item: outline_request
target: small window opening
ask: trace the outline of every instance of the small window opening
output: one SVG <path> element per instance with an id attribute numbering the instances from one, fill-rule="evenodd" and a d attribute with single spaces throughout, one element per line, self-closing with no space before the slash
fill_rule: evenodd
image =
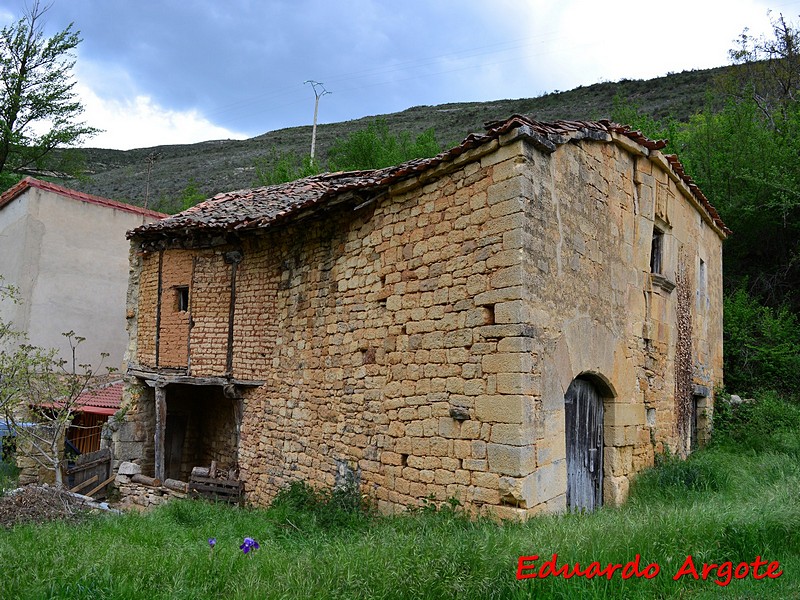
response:
<path id="1" fill-rule="evenodd" d="M 176 288 L 176 307 L 179 312 L 184 312 L 188 311 L 189 307 L 189 286 L 180 286 Z"/>
<path id="2" fill-rule="evenodd" d="M 663 239 L 664 235 L 662 231 L 654 227 L 651 249 L 650 267 L 651 273 L 662 274 L 663 250 Z"/>
<path id="3" fill-rule="evenodd" d="M 699 282 L 698 286 L 701 297 L 704 297 L 706 293 L 706 265 L 704 261 L 700 258 L 699 267 Z"/>

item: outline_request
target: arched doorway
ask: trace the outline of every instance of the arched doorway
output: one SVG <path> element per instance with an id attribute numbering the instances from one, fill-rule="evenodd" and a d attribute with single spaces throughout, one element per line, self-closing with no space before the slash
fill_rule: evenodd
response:
<path id="1" fill-rule="evenodd" d="M 597 388 L 589 378 L 577 377 L 571 383 L 565 395 L 567 489 L 566 500 L 568 510 L 585 510 L 590 511 L 602 505 L 603 493 L 603 400 Z"/>

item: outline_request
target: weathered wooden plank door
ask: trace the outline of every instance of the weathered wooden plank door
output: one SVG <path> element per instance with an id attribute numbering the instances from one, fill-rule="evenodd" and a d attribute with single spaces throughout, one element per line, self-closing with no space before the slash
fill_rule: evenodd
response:
<path id="1" fill-rule="evenodd" d="M 577 378 L 572 381 L 565 395 L 565 407 L 567 482 L 567 506 L 569 510 L 592 510 L 602 505 L 603 453 L 603 402 L 595 386 L 587 379 Z"/>

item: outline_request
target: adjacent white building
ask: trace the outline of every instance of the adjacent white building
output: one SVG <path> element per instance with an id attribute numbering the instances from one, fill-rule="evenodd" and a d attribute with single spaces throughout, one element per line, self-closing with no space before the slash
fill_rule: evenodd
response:
<path id="1" fill-rule="evenodd" d="M 0 301 L 0 319 L 12 322 L 17 329 L 27 334 L 29 342 L 37 346 L 58 349 L 61 357 L 70 361 L 71 353 L 63 332 L 72 331 L 86 340 L 79 345 L 78 362 L 98 365 L 101 353 L 109 353 L 104 366 L 121 367 L 127 342 L 125 310 L 130 246 L 125 234 L 128 230 L 164 218 L 164 214 L 100 197 L 90 195 L 32 178 L 26 178 L 0 196 L 0 275 L 19 290 L 19 302 Z"/>

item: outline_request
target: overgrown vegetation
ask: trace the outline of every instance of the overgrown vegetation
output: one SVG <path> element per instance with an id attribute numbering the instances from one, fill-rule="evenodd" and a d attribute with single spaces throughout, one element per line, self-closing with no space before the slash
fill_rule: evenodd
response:
<path id="1" fill-rule="evenodd" d="M 775 452 L 791 456 L 796 461 L 800 456 L 800 407 L 796 402 L 783 399 L 776 392 L 768 391 L 757 394 L 756 398 L 738 402 L 731 402 L 725 394 L 719 395 L 715 405 L 713 444 L 717 446 L 733 451 Z"/>
<path id="2" fill-rule="evenodd" d="M 740 394 L 753 395 L 756 391 L 772 389 L 788 395 L 797 394 L 797 376 L 800 371 L 800 324 L 796 315 L 785 304 L 776 308 L 764 305 L 742 286 L 726 294 L 724 301 L 724 324 L 725 378 L 727 388 Z"/>
<path id="3" fill-rule="evenodd" d="M 343 171 L 375 169 L 396 165 L 412 159 L 432 157 L 442 151 L 432 127 L 413 138 L 409 132 L 392 133 L 385 120 L 379 119 L 364 129 L 356 131 L 347 136 L 334 142 L 328 153 L 329 171 Z"/>
<path id="4" fill-rule="evenodd" d="M 257 186 L 274 185 L 291 181 L 320 173 L 321 169 L 318 164 L 311 160 L 310 154 L 302 157 L 291 151 L 282 154 L 273 146 L 269 153 L 256 159 L 255 164 L 255 179 L 253 184 Z"/>
<path id="5" fill-rule="evenodd" d="M 272 510 L 277 519 L 284 520 L 298 530 L 314 529 L 361 528 L 369 524 L 376 515 L 371 499 L 356 486 L 347 486 L 326 490 L 317 489 L 302 481 L 295 481 L 278 493 L 271 505 Z"/>
<path id="6" fill-rule="evenodd" d="M 197 501 L 178 501 L 146 514 L 96 516 L 79 524 L 18 525 L 0 536 L 0 561 L 4 566 L 0 595 L 4 598 L 50 597 L 69 598 L 254 598 L 716 598 L 720 596 L 741 598 L 798 597 L 800 582 L 794 575 L 800 567 L 800 470 L 796 449 L 800 447 L 800 413 L 774 395 L 732 408 L 718 408 L 718 427 L 714 443 L 683 461 L 668 458 L 636 480 L 629 503 L 620 508 L 606 508 L 589 515 L 538 516 L 526 524 L 496 523 L 485 518 L 469 519 L 456 502 L 431 502 L 400 517 L 375 515 L 359 490 L 319 491 L 299 482 L 289 486 L 267 510 L 244 509 Z M 639 556 L 641 565 L 656 564 L 661 572 L 654 578 L 554 577 L 517 580 L 519 556 L 540 556 L 539 563 L 557 553 L 559 565 L 625 563 Z M 778 561 L 783 574 L 773 579 L 727 578 L 714 569 L 708 579 L 695 581 L 690 574 L 674 582 L 673 577 L 690 554 L 700 570 L 703 563 Z"/>
<path id="7" fill-rule="evenodd" d="M 314 161 L 307 155 L 301 158 L 294 152 L 279 152 L 274 146 L 267 155 L 255 159 L 255 185 L 272 185 L 286 182 L 327 171 L 354 171 L 383 168 L 399 164 L 412 159 L 432 157 L 442 151 L 432 128 L 425 131 L 412 139 L 412 135 L 406 131 L 395 133 L 390 130 L 386 121 L 382 119 L 377 119 L 365 128 L 351 132 L 346 137 L 335 140 L 330 148 L 327 161 Z"/>

